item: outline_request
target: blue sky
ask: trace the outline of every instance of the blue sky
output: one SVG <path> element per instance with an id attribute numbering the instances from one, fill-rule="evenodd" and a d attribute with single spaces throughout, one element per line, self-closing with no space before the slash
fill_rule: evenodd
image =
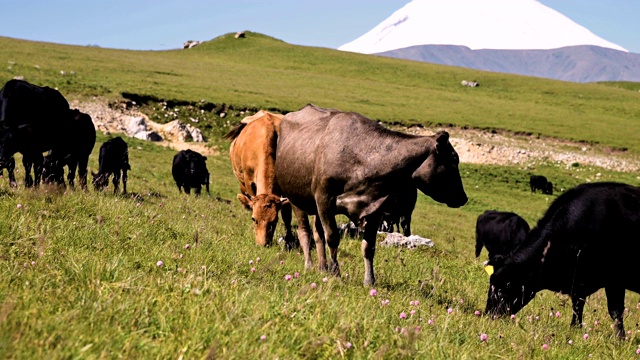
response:
<path id="1" fill-rule="evenodd" d="M 353 40 L 365 33 L 411 0 L 281 0 L 275 1 L 241 0 L 208 1 L 200 0 L 0 0 L 0 35 L 15 38 L 78 45 L 96 45 L 107 48 L 146 50 L 159 50 L 179 48 L 185 40 L 209 40 L 224 34 L 241 30 L 256 31 L 282 40 L 291 44 L 335 48 Z M 543 4 L 556 10 L 605 39 L 621 46 L 634 53 L 640 53 L 640 0 L 538 0 Z"/>

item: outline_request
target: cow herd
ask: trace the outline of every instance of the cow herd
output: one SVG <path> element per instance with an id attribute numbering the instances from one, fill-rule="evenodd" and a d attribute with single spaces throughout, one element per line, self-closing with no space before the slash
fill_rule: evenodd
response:
<path id="1" fill-rule="evenodd" d="M 15 160 L 13 156 L 17 153 L 22 154 L 22 162 L 25 169 L 25 187 L 39 186 L 40 182 L 75 186 L 76 169 L 80 179 L 80 185 L 83 190 L 87 190 L 88 161 L 96 142 L 96 130 L 90 115 L 69 107 L 69 103 L 58 90 L 31 84 L 23 80 L 11 79 L 0 90 L 0 171 L 7 169 L 10 186 L 17 186 L 15 175 Z M 100 191 L 107 187 L 111 176 L 114 194 L 119 192 L 120 181 L 122 184 L 122 193 L 127 194 L 128 172 L 130 168 L 127 143 L 119 136 L 110 139 L 101 145 L 99 152 L 99 168 L 97 173 L 92 173 L 92 183 L 96 191 Z M 177 185 L 187 193 L 193 188 L 198 196 L 203 184 L 209 192 L 209 174 L 205 165 L 206 158 L 194 151 L 185 150 L 179 152 L 174 158 L 172 172 Z M 65 183 L 64 166 L 68 168 L 67 180 Z"/>
<path id="2" fill-rule="evenodd" d="M 315 245 L 318 269 L 340 275 L 338 252 L 341 236 L 335 216 L 344 215 L 363 232 L 364 285 L 375 284 L 374 263 L 377 231 L 382 227 L 390 232 L 396 227 L 407 236 L 411 234 L 410 224 L 419 191 L 436 201 L 453 208 L 464 206 L 468 200 L 458 166 L 459 158 L 445 130 L 430 136 L 412 135 L 390 130 L 360 114 L 308 104 L 299 110 L 283 115 L 262 111 L 244 119 L 225 136 L 231 142 L 229 156 L 240 190 L 237 199 L 251 212 L 256 245 L 272 245 L 279 213 L 285 223 L 285 248 L 302 247 L 305 269 L 314 268 L 310 249 Z M 537 292 L 545 289 L 570 295 L 573 310 L 572 325 L 581 326 L 585 298 L 604 287 L 616 335 L 624 338 L 623 318 L 625 290 L 640 292 L 640 282 L 634 277 L 635 257 L 640 251 L 640 188 L 621 183 L 603 182 L 582 184 L 559 195 L 533 229 L 516 213 L 489 210 L 479 215 L 476 222 L 476 258 L 485 247 L 488 253 L 485 269 L 490 276 L 485 313 L 494 316 L 515 314 L 534 298 Z M 0 91 L 0 171 L 7 168 L 11 185 L 16 186 L 14 154 L 21 153 L 25 170 L 25 187 L 37 186 L 40 181 L 65 184 L 63 168 L 68 167 L 67 183 L 73 187 L 77 168 L 82 189 L 87 188 L 87 162 L 96 141 L 96 133 L 90 116 L 74 109 L 57 90 L 33 85 L 21 80 L 10 80 Z M 98 173 L 92 173 L 95 190 L 103 190 L 112 178 L 115 194 L 122 180 L 122 193 L 127 192 L 127 173 L 130 169 L 127 144 L 121 137 L 114 137 L 100 147 Z M 203 185 L 209 193 L 209 174 L 204 156 L 192 150 L 182 150 L 173 157 L 172 174 L 179 191 L 200 193 Z M 530 178 L 531 191 L 552 195 L 553 183 L 536 174 Z M 297 237 L 293 234 L 292 213 L 297 219 Z"/>

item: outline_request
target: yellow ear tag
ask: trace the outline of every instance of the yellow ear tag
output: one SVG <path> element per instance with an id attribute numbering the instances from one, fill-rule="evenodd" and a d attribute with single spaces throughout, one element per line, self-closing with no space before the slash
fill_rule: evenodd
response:
<path id="1" fill-rule="evenodd" d="M 488 265 L 484 267 L 485 272 L 489 275 L 491 276 L 494 272 L 494 267 L 490 265 Z"/>

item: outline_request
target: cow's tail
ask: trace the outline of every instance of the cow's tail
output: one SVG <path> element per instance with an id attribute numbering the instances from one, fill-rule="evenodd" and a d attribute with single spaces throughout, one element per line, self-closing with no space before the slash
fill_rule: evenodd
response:
<path id="1" fill-rule="evenodd" d="M 247 124 L 242 122 L 238 124 L 233 128 L 225 135 L 224 134 L 223 139 L 229 140 L 232 141 L 236 139 L 239 135 L 246 125 Z"/>

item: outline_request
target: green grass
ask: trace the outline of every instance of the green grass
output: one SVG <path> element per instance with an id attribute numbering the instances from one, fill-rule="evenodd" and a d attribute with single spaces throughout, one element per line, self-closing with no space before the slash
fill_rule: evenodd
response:
<path id="1" fill-rule="evenodd" d="M 234 199 L 238 189 L 228 158 L 228 144 L 212 135 L 223 133 L 222 117 L 209 115 L 211 142 L 221 153 L 207 157 L 211 180 L 211 197 L 179 194 L 169 172 L 174 151 L 127 137 L 130 148 L 129 196 L 113 196 L 111 186 L 103 193 L 69 190 L 9 188 L 5 179 L 0 180 L 0 357 L 20 359 L 47 358 L 196 358 L 381 358 L 433 359 L 492 358 L 631 358 L 640 344 L 638 294 L 627 293 L 625 323 L 630 333 L 628 341 L 615 340 L 602 290 L 587 300 L 584 329 L 569 328 L 571 308 L 567 297 L 543 291 L 513 319 L 492 320 L 473 313 L 484 309 L 488 279 L 481 266 L 486 254 L 474 259 L 474 229 L 476 217 L 486 209 L 515 211 L 533 225 L 555 197 L 530 193 L 527 179 L 532 172 L 548 176 L 558 188 L 566 189 L 586 181 L 612 180 L 638 184 L 637 174 L 615 172 L 593 167 L 568 167 L 547 163 L 529 169 L 461 164 L 461 173 L 470 201 L 461 209 L 451 209 L 420 194 L 413 218 L 413 233 L 432 239 L 435 247 L 410 250 L 378 246 L 375 262 L 377 296 L 362 284 L 364 270 L 359 240 L 343 239 L 338 252 L 343 277 L 337 278 L 316 270 L 304 271 L 301 252 L 286 252 L 279 246 L 263 248 L 254 245 L 250 214 Z M 502 128 L 536 133 L 536 126 L 566 120 L 556 127 L 575 127 L 561 137 L 587 139 L 593 131 L 600 143 L 637 150 L 637 93 L 605 84 L 581 85 L 487 73 L 386 59 L 374 59 L 322 49 L 296 47 L 252 33 L 244 50 L 227 36 L 188 51 L 135 52 L 34 43 L 0 38 L 0 58 L 13 58 L 12 70 L 0 69 L 0 78 L 21 73 L 34 82 L 58 86 L 67 95 L 83 99 L 99 96 L 117 100 L 122 90 L 197 103 L 200 99 L 233 106 L 236 119 L 243 107 L 295 109 L 308 101 L 366 113 L 393 122 L 410 122 L 433 117 L 449 122 L 489 128 L 497 122 Z M 615 119 L 606 126 L 629 126 L 612 139 L 589 126 L 574 126 L 578 121 L 599 118 Z M 459 79 L 473 77 L 481 81 L 480 91 L 460 89 Z M 581 118 L 573 106 L 580 94 L 591 94 Z M 100 134 L 89 164 L 92 171 L 97 168 L 97 148 L 108 138 Z M 60 69 L 77 71 L 74 78 L 60 77 Z M 147 104 L 144 111 L 155 115 L 158 104 Z M 527 116 L 518 120 L 501 116 L 510 113 Z M 489 335 L 487 343 L 479 341 L 482 333 Z M 300 273 L 289 282 L 285 276 Z M 24 176 L 19 164 L 17 177 Z"/>

